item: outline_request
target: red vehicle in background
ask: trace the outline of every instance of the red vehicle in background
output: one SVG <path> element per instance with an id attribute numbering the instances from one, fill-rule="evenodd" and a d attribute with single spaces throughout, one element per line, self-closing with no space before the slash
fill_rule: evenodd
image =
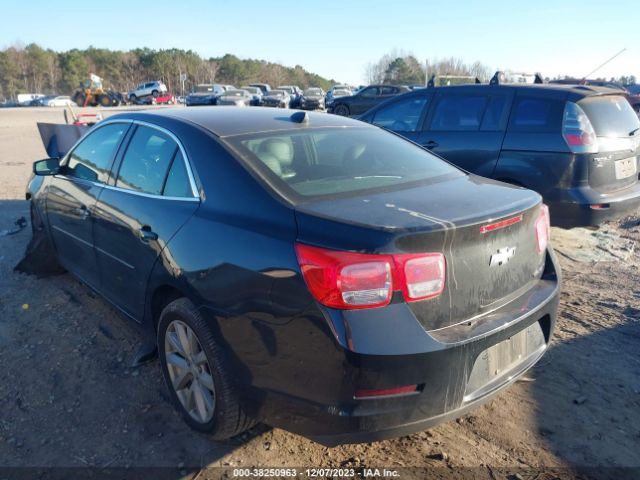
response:
<path id="1" fill-rule="evenodd" d="M 175 96 L 171 94 L 166 93 L 158 96 L 154 98 L 152 96 L 152 103 L 155 104 L 168 104 L 172 105 L 177 103 Z"/>

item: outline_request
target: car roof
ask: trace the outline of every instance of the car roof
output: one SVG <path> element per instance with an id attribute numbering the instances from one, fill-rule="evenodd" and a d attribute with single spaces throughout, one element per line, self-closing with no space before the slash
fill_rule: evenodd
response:
<path id="1" fill-rule="evenodd" d="M 591 85 L 559 84 L 544 83 L 542 84 L 520 84 L 514 83 L 512 84 L 501 84 L 497 85 L 487 84 L 466 84 L 446 86 L 440 86 L 421 89 L 413 90 L 414 93 L 420 92 L 423 94 L 432 91 L 441 89 L 454 90 L 482 90 L 491 89 L 499 90 L 512 89 L 520 92 L 524 91 L 535 92 L 548 91 L 565 92 L 580 97 L 595 95 L 620 94 L 620 90 L 606 87 Z"/>
<path id="2" fill-rule="evenodd" d="M 290 130 L 295 129 L 333 127 L 349 127 L 376 128 L 369 124 L 345 117 L 318 112 L 306 112 L 308 123 L 299 123 L 292 119 L 292 115 L 301 113 L 295 110 L 284 112 L 280 109 L 262 108 L 243 108 L 219 106 L 213 107 L 201 107 L 166 109 L 152 111 L 124 113 L 110 117 L 109 119 L 129 119 L 153 122 L 162 118 L 173 119 L 197 125 L 219 137 L 223 137 L 255 133 Z"/>

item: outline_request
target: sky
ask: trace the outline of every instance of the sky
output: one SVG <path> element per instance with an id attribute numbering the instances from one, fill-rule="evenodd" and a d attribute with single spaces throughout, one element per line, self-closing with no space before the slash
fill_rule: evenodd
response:
<path id="1" fill-rule="evenodd" d="M 256 58 L 290 66 L 301 65 L 307 70 L 338 81 L 359 84 L 366 83 L 365 67 L 393 50 L 414 54 L 420 61 L 455 56 L 469 63 L 477 60 L 493 69 L 508 69 L 521 72 L 540 72 L 545 76 L 567 75 L 582 77 L 625 47 L 625 52 L 592 76 L 635 75 L 640 81 L 640 12 L 637 1 L 548 0 L 522 1 L 484 0 L 480 1 L 458 0 L 314 1 L 298 0 L 222 2 L 154 0 L 136 3 L 131 1 L 85 2 L 62 0 L 27 0 L 23 2 L 12 1 L 0 4 L 0 48 L 33 42 L 58 51 L 91 46 L 121 50 L 141 47 L 190 49 L 207 58 L 231 53 L 241 58 Z"/>

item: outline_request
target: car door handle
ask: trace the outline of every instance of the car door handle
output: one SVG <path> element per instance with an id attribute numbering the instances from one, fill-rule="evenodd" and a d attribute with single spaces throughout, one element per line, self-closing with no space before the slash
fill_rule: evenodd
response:
<path id="1" fill-rule="evenodd" d="M 78 216 L 81 220 L 85 220 L 86 219 L 90 216 L 90 212 L 87 208 L 87 207 L 83 205 L 81 206 L 76 208 L 72 210 L 73 213 Z"/>
<path id="2" fill-rule="evenodd" d="M 432 140 L 427 142 L 422 146 L 428 149 L 431 149 L 439 146 L 439 144 L 435 141 Z"/>
<path id="3" fill-rule="evenodd" d="M 157 233 L 153 232 L 151 228 L 150 227 L 145 225 L 146 226 L 144 226 L 138 230 L 138 233 L 140 238 L 143 243 L 147 243 L 150 241 L 159 239 Z"/>

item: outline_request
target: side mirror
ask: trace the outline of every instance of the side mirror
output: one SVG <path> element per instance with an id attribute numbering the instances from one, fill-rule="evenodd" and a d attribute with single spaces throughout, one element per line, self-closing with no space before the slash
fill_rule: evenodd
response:
<path id="1" fill-rule="evenodd" d="M 33 174 L 40 176 L 46 176 L 55 175 L 60 172 L 60 158 L 50 158 L 34 162 L 33 167 Z"/>

